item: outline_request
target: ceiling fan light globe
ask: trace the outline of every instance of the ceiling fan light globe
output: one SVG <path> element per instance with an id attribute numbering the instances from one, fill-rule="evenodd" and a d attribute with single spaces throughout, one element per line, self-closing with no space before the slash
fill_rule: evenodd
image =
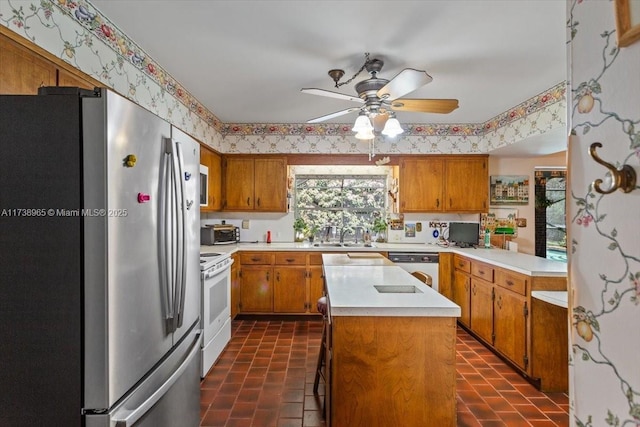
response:
<path id="1" fill-rule="evenodd" d="M 391 117 L 386 121 L 384 128 L 381 133 L 384 135 L 391 137 L 394 137 L 404 132 L 399 122 L 395 117 Z"/>
<path id="2" fill-rule="evenodd" d="M 362 130 L 358 132 L 355 136 L 355 138 L 363 140 L 370 140 L 374 139 L 375 136 L 372 129 L 367 129 L 369 130 Z"/>
<path id="3" fill-rule="evenodd" d="M 352 131 L 360 133 L 360 132 L 364 131 L 368 131 L 372 132 L 373 128 L 373 127 L 370 120 L 369 119 L 366 115 L 359 115 L 356 120 L 352 129 Z"/>

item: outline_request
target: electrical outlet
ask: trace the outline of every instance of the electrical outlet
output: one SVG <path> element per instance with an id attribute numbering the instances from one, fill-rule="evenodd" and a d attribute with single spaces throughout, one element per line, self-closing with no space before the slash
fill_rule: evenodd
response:
<path id="1" fill-rule="evenodd" d="M 242 229 L 249 229 L 250 227 L 250 221 L 248 220 L 242 220 Z"/>

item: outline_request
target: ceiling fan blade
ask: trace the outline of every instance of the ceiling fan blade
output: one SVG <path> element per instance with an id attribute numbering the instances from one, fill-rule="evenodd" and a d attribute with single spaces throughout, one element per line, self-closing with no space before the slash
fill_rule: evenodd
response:
<path id="1" fill-rule="evenodd" d="M 336 92 L 321 89 L 313 88 L 302 88 L 301 92 L 310 94 L 323 96 L 336 98 L 355 102 L 362 103 L 365 101 L 360 98 Z"/>
<path id="2" fill-rule="evenodd" d="M 390 103 L 391 107 L 394 111 L 406 111 L 444 114 L 449 113 L 458 108 L 458 99 L 396 99 Z"/>
<path id="3" fill-rule="evenodd" d="M 353 112 L 360 110 L 360 107 L 354 107 L 347 109 L 336 112 L 316 118 L 307 121 L 307 123 L 316 123 L 328 120 L 337 117 Z"/>
<path id="4" fill-rule="evenodd" d="M 432 77 L 427 74 L 426 71 L 408 68 L 403 70 L 388 82 L 385 86 L 378 90 L 377 95 L 380 98 L 384 100 L 394 100 L 419 88 L 432 81 Z"/>

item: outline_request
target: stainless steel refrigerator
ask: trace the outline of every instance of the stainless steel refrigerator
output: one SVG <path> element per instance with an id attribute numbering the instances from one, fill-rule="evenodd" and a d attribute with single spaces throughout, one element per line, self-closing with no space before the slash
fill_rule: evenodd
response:
<path id="1" fill-rule="evenodd" d="M 76 88 L 43 88 L 34 96 L 0 96 L 0 426 L 123 426 L 183 427 L 199 425 L 199 307 L 200 303 L 199 252 L 199 144 L 164 120 L 106 88 L 89 91 Z"/>

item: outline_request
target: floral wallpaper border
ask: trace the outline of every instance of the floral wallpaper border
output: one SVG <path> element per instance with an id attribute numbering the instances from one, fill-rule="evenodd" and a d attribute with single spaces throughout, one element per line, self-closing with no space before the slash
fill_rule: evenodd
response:
<path id="1" fill-rule="evenodd" d="M 370 153 L 371 149 L 360 144 L 353 136 L 349 124 L 245 124 L 223 123 L 142 49 L 87 0 L 0 0 L 0 24 L 27 38 L 57 56 L 100 81 L 221 152 L 303 152 Z M 475 153 L 517 142 L 521 138 L 556 127 L 565 125 L 565 115 L 556 113 L 558 109 L 566 108 L 566 83 L 562 82 L 536 96 L 483 123 L 473 124 L 404 124 L 405 132 L 399 139 L 381 147 L 381 152 L 396 153 Z"/>

